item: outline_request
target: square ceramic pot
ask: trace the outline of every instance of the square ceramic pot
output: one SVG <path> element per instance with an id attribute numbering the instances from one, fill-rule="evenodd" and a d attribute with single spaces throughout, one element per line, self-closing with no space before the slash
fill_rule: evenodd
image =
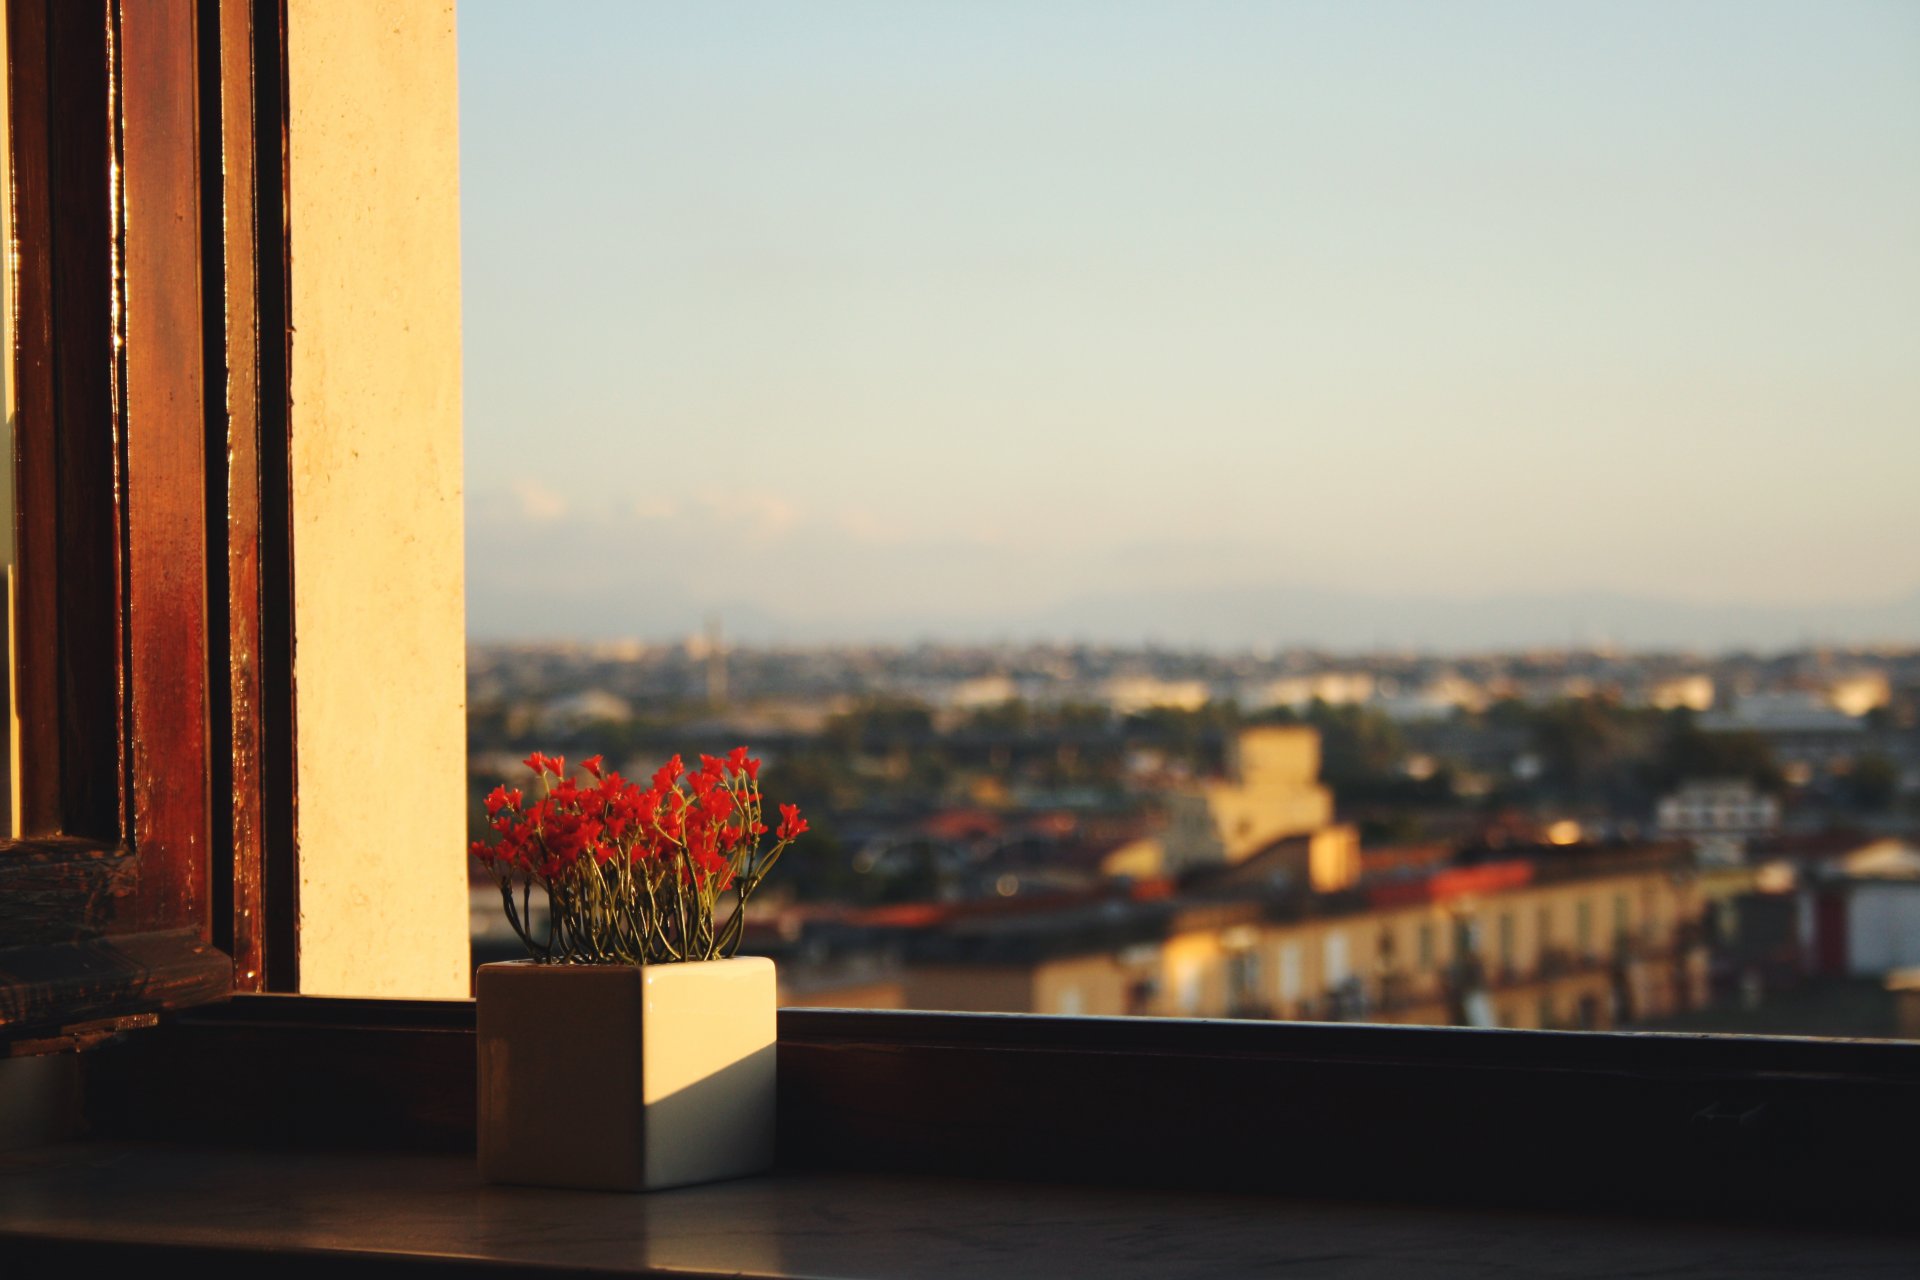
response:
<path id="1" fill-rule="evenodd" d="M 776 995 L 774 963 L 759 956 L 717 961 L 643 966 L 576 966 L 512 962 L 483 965 L 478 971 L 478 1153 L 482 1177 L 495 1182 L 612 1190 L 650 1190 L 733 1177 L 768 1169 L 774 1160 Z"/>

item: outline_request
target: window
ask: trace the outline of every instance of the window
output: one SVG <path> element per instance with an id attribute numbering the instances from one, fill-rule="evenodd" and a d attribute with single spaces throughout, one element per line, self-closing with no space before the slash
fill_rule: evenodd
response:
<path id="1" fill-rule="evenodd" d="M 1677 729 L 1757 666 L 1731 651 L 1683 671 L 1648 638 L 1611 654 L 1532 610 L 1402 611 L 1320 642 L 1342 611 L 1287 607 L 1269 547 L 1290 547 L 1334 591 L 1483 596 L 1526 558 L 1542 591 L 1570 572 L 1686 598 L 1709 588 L 1660 542 L 1697 532 L 1750 592 L 1774 592 L 1826 534 L 1735 536 L 1750 516 L 1648 459 L 1720 447 L 1689 432 L 1746 413 L 1749 378 L 1781 380 L 1768 430 L 1798 439 L 1827 386 L 1880 386 L 1909 307 L 1899 219 L 1874 212 L 1872 234 L 1827 228 L 1850 253 L 1805 262 L 1802 231 L 1851 209 L 1906 210 L 1859 138 L 1899 155 L 1907 137 L 1836 86 L 1809 124 L 1739 69 L 1745 58 L 1863 70 L 1888 102 L 1906 93 L 1857 11 L 1802 31 L 1832 61 L 1804 60 L 1776 26 L 1692 15 L 1676 44 L 1626 42 L 1583 11 L 1510 30 L 1481 10 L 1403 44 L 1395 26 L 1274 11 L 1190 21 L 1154 5 L 1076 26 L 1044 5 L 995 27 L 955 3 L 884 18 L 838 7 L 801 26 L 709 13 L 668 22 L 663 6 L 522 17 L 476 2 L 462 20 L 476 788 L 481 796 L 534 747 L 650 759 L 772 733 L 819 821 L 800 893 L 882 913 L 909 899 L 937 906 L 888 938 L 900 1004 L 915 1004 L 914 949 L 1006 942 L 981 916 L 1021 917 L 1031 942 L 1050 893 L 1108 894 L 1120 947 L 1160 927 L 1133 889 L 1222 870 L 1248 898 L 1308 884 L 1328 913 L 1262 923 L 1259 946 L 1342 927 L 1371 983 L 1383 881 L 1423 882 L 1438 919 L 1468 900 L 1490 913 L 1485 963 L 1550 981 L 1572 1009 L 1576 925 L 1537 908 L 1592 895 L 1578 951 L 1605 952 L 1614 857 L 1644 807 L 1727 817 L 1717 791 L 1683 785 L 1716 762 Z M 603 480 L 721 440 L 778 484 Z M 1850 335 L 1816 349 L 1857 372 L 1808 385 L 1783 295 Z M 1485 496 L 1388 548 L 1368 511 L 1425 510 L 1436 487 Z M 1631 494 L 1668 520 L 1577 555 L 1567 549 L 1612 519 L 1597 494 Z M 1639 964 L 1692 946 L 1695 903 L 1637 918 L 1658 937 Z M 568 572 L 629 585 L 595 593 L 544 569 L 534 548 L 578 547 Z M 1849 425 L 1852 456 L 1910 456 L 1900 433 Z M 1496 623 L 1517 635 L 1484 661 L 1447 636 Z M 1594 110 L 1624 80 L 1664 87 L 1627 113 Z M 1905 527 L 1905 499 L 1875 474 L 1872 502 L 1888 527 Z M 1289 505 L 1252 492 L 1261 472 L 1303 477 Z M 1475 838 L 1499 800 L 1542 819 Z M 1778 510 L 1809 495 L 1763 450 Z M 1320 736 L 1296 754 L 1252 739 L 1283 724 Z M 1419 843 L 1445 843 L 1481 889 L 1421 858 Z M 1496 862 L 1536 862 L 1537 883 L 1486 885 Z M 1646 980 L 1672 988 L 1712 958 L 1696 954 Z M 1088 988 L 1088 1013 L 1123 1013 L 1127 995 Z M 1201 1011 L 1226 1012 L 1233 984 L 1209 979 Z M 1665 59 L 1715 91 L 1677 96 Z M 1698 764 L 1651 796 L 1646 780 L 1683 758 Z M 1607 396 L 1568 393 L 1610 359 Z M 526 270 L 526 228 L 545 228 L 543 266 Z M 1678 305 L 1690 342 L 1652 343 Z M 1300 353 L 1301 379 L 1274 377 L 1273 351 Z M 1625 459 L 1576 446 L 1626 431 Z M 1286 422 L 1341 421 L 1301 446 Z M 1175 530 L 1212 530 L 1207 550 L 1174 547 Z M 1599 465 L 1612 485 L 1554 489 Z M 1686 395 L 1718 405 L 1721 417 L 1678 412 Z M 1832 559 L 1864 579 L 1868 547 Z M 1552 430 L 1563 401 L 1592 421 Z M 618 136 L 617 163 L 581 139 Z M 1179 460 L 1135 446 L 1178 440 Z"/>
<path id="2" fill-rule="evenodd" d="M 1203 1007 L 1204 987 L 1204 973 L 1197 963 L 1189 961 L 1181 965 L 1176 971 L 1174 986 L 1178 1002 L 1177 1006 L 1180 1013 L 1185 1016 L 1196 1016 Z"/>
<path id="3" fill-rule="evenodd" d="M 1339 930 L 1328 931 L 1324 941 L 1324 975 L 1326 985 L 1330 991 L 1345 984 L 1350 976 L 1347 936 Z"/>
<path id="4" fill-rule="evenodd" d="M 814 1088 L 842 1088 L 856 1101 L 839 1109 L 801 1110 L 795 1117 L 798 1142 L 811 1139 L 826 1149 L 820 1135 L 805 1133 L 825 1116 L 840 1124 L 850 1117 L 861 1126 L 858 1133 L 837 1135 L 870 1150 L 880 1147 L 882 1129 L 893 1149 L 942 1168 L 964 1164 L 970 1119 L 983 1121 L 979 1131 L 991 1140 L 980 1150 L 992 1151 L 1007 1132 L 1028 1134 L 1031 1141 L 1017 1150 L 1022 1159 L 1033 1154 L 1032 1135 L 1044 1135 L 1054 1151 L 1068 1154 L 1086 1166 L 1092 1160 L 1125 1156 L 1129 1135 L 1115 1135 L 1110 1112 L 1098 1115 L 1098 1127 L 1075 1129 L 1083 1120 L 1075 1105 L 1063 1105 L 1059 1081 L 1074 1080 L 1080 1087 L 1067 1102 L 1085 1102 L 1088 1082 L 1118 1091 L 1121 1078 L 1133 1089 L 1145 1073 L 1164 1070 L 1171 1061 L 1190 1069 L 1194 1061 L 1205 1061 L 1205 1080 L 1232 1087 L 1181 1091 L 1202 1106 L 1218 1102 L 1242 1122 L 1268 1126 L 1276 1141 L 1286 1141 L 1293 1150 L 1320 1149 L 1325 1161 L 1299 1161 L 1316 1180 L 1310 1189 L 1325 1193 L 1330 1187 L 1368 1187 L 1376 1191 L 1394 1176 L 1367 1182 L 1365 1170 L 1381 1167 L 1378 1149 L 1357 1150 L 1351 1141 L 1351 1117 L 1358 1112 L 1339 1105 L 1343 1097 L 1358 1104 L 1378 1098 L 1382 1071 L 1413 1086 L 1444 1076 L 1447 1087 L 1461 1091 L 1449 1106 L 1413 1107 L 1406 1113 L 1438 1127 L 1422 1135 L 1440 1139 L 1406 1143 L 1408 1179 L 1394 1185 L 1431 1187 L 1437 1173 L 1460 1177 L 1459 1160 L 1480 1161 L 1470 1173 L 1505 1178 L 1502 1187 L 1513 1188 L 1516 1178 L 1538 1180 L 1536 1133 L 1517 1133 L 1520 1126 L 1486 1123 L 1512 1101 L 1515 1078 L 1529 1080 L 1534 1087 L 1563 1076 L 1574 1081 L 1581 1105 L 1553 1107 L 1547 1093 L 1527 1093 L 1544 1111 L 1561 1117 L 1554 1131 L 1555 1142 L 1586 1153 L 1606 1147 L 1617 1152 L 1622 1141 L 1621 1127 L 1635 1140 L 1650 1136 L 1651 1145 L 1635 1145 L 1625 1159 L 1573 1162 L 1556 1181 L 1574 1194 L 1598 1193 L 1630 1183 L 1657 1189 L 1674 1203 L 1725 1194 L 1731 1200 L 1755 1191 L 1780 1196 L 1778 1164 L 1734 1159 L 1710 1167 L 1718 1168 L 1719 1179 L 1703 1176 L 1698 1152 L 1706 1150 L 1710 1158 L 1727 1154 L 1715 1142 L 1717 1114 L 1713 1108 L 1699 1112 L 1697 1099 L 1669 1093 L 1663 1099 L 1689 1101 L 1685 1109 L 1660 1108 L 1649 1116 L 1645 1091 L 1662 1079 L 1685 1079 L 1688 1094 L 1703 1082 L 1724 1079 L 1749 1087 L 1762 1076 L 1767 1089 L 1778 1089 L 1790 1104 L 1827 1095 L 1807 1093 L 1805 1080 L 1818 1079 L 1820 1090 L 1835 1091 L 1834 1081 L 1847 1081 L 1859 1111 L 1877 1117 L 1906 1114 L 1912 1101 L 1905 1076 L 1912 1064 L 1884 1045 L 1761 1045 L 1694 1044 L 1683 1039 L 1613 1043 L 1601 1038 L 1568 1045 L 1559 1037 L 1522 1038 L 1540 1043 L 1520 1044 L 1512 1037 L 1462 1037 L 1450 1032 L 1397 1033 L 1394 1029 L 1155 1026 L 1152 1023 L 1116 1027 L 1100 1021 L 1052 1023 L 1042 1018 L 1025 1024 L 1040 1038 L 1025 1053 L 1008 1053 L 998 1044 L 987 1044 L 984 1052 L 968 1054 L 967 1035 L 976 1047 L 996 1033 L 933 1019 L 938 1032 L 915 1046 L 918 1053 L 873 1053 L 874 1044 L 886 1037 L 874 1028 L 930 1025 L 913 1021 L 913 1014 L 892 1018 L 801 1013 L 789 1020 L 796 1059 L 806 1064 L 805 1079 Z M 164 1029 L 164 1034 L 129 1036 L 130 1052 L 146 1055 L 143 1088 L 158 1089 L 162 1080 L 170 1085 L 166 1096 L 183 1104 L 177 1108 L 149 1108 L 148 1124 L 185 1125 L 203 1119 L 225 1099 L 209 1099 L 208 1079 L 230 1079 L 233 1091 L 280 1092 L 262 1113 L 296 1126 L 312 1122 L 289 1114 L 279 1072 L 309 1065 L 286 1051 L 290 1038 L 264 1035 L 255 1039 L 256 1047 L 270 1041 L 269 1056 L 261 1060 L 275 1069 L 233 1072 L 205 1069 L 211 1060 L 230 1071 L 246 1049 L 224 1043 L 213 1058 L 170 1059 L 168 1052 L 198 1043 L 202 1053 L 222 1018 L 284 1020 L 282 1028 L 325 1016 L 313 1013 L 314 1002 L 276 1001 L 271 996 Z M 1832 1171 L 1833 1197 L 1824 1204 L 1842 1204 L 1862 1188 L 1901 1188 L 1896 1170 L 1884 1166 L 1887 1144 L 1862 1142 L 1850 1149 L 1840 1127 L 1814 1123 L 1807 1127 L 1813 1156 L 1794 1160 L 1795 1168 Z M 167 181 L 168 172 L 199 170 L 211 175 L 234 172 L 236 166 L 185 163 L 203 157 L 170 155 L 164 147 L 195 136 L 194 122 L 143 117 L 132 121 L 127 136 L 129 182 Z M 177 90 L 183 79 L 182 66 L 192 67 L 184 55 L 180 28 L 142 25 L 136 13 L 125 30 L 124 67 L 136 89 Z M 129 315 L 125 349 L 136 374 L 132 387 L 173 387 L 176 399 L 199 387 L 200 351 L 170 371 L 171 382 L 147 365 L 156 341 L 152 315 Z M 168 666 L 180 652 L 141 632 L 149 643 L 131 647 L 134 669 L 128 674 L 136 721 L 144 705 L 150 715 L 155 704 L 142 700 L 159 695 L 153 686 L 163 679 L 183 678 L 189 686 L 195 670 L 222 664 L 208 663 L 203 653 L 186 670 Z M 1257 1086 L 1271 1082 L 1263 1073 L 1278 1045 L 1304 1073 L 1334 1063 L 1313 1078 L 1329 1086 L 1326 1096 L 1303 1090 L 1307 1105 L 1249 1109 L 1247 1096 L 1264 1096 Z M 171 754 L 149 748 L 133 763 L 136 780 L 194 786 L 205 780 L 200 760 L 191 753 Z M 138 858 L 166 848 L 166 841 L 176 829 L 165 824 L 179 819 L 180 810 L 144 806 L 134 815 L 136 851 Z M 422 1012 L 418 1006 L 385 1015 L 364 1005 L 353 1007 L 360 1034 L 387 1029 L 382 1018 L 445 1018 L 449 1028 L 458 1020 L 457 1004 Z M 393 1079 L 354 1082 L 382 1106 L 359 1108 L 361 1125 L 372 1113 L 384 1123 L 402 1108 L 404 1091 Z M 150 282 L 129 294 L 144 306 L 147 299 L 179 300 L 182 290 L 198 291 L 202 272 L 190 271 Z M 458 1053 L 436 1065 L 452 1069 L 424 1073 L 416 1079 L 418 1097 L 433 1095 L 442 1105 L 463 1055 Z M 1209 1177 L 1244 1179 L 1248 1185 L 1263 1184 L 1231 1143 L 1218 1164 L 1207 1164 Z M 1301 950 L 1297 941 L 1280 946 L 1280 983 L 1284 993 L 1301 989 Z M 8 7 L 16 56 L 25 12 L 60 21 L 58 9 L 37 8 L 20 0 Z M 129 100 L 142 110 L 164 111 L 168 104 L 192 97 L 178 92 L 129 93 Z M 23 295 L 35 260 L 34 214 L 29 208 L 22 227 Z M 1329 934 L 1328 972 L 1346 972 L 1344 935 Z M 145 221 L 139 205 L 133 206 L 128 237 L 164 234 L 166 228 Z M 1270 1172 L 1274 1142 L 1247 1143 L 1260 1167 Z M 1471 956 L 1473 937 L 1470 916 L 1458 920 L 1461 956 Z M 30 116 L 14 112 L 16 156 L 24 136 L 31 147 Z M 1758 1077 L 1750 1061 L 1734 1061 L 1741 1051 L 1774 1054 Z M 1584 941 L 1591 938 L 1591 904 L 1583 900 L 1578 911 L 1578 931 Z M 1599 1025 L 1598 1002 L 1583 998 L 1578 1017 L 1585 1025 Z M 1039 1072 L 1026 1080 L 1051 1080 L 1053 1088 L 1007 1087 L 1022 1071 Z M 170 493 L 164 486 L 153 497 L 176 517 L 184 516 L 190 504 L 166 505 Z M 341 1079 L 316 1071 L 311 1078 L 317 1090 L 341 1088 Z M 83 344 L 56 352 L 61 361 L 98 355 Z M 193 591 L 203 592 L 208 585 L 197 561 L 186 577 Z M 268 652 L 286 656 L 291 637 L 270 637 Z M 858 1091 L 871 1087 L 881 1074 L 892 1073 L 893 1090 Z M 1436 1043 L 1464 1046 L 1455 1058 L 1431 1049 Z M 153 401 L 129 400 L 129 413 L 146 414 Z M 1474 1126 L 1473 1134 L 1448 1128 L 1461 1115 Z M 144 446 L 161 432 L 141 419 Z M 174 58 L 166 75 L 154 71 L 161 54 Z M 1649 1055 L 1663 1055 L 1657 1072 L 1643 1070 Z M 1500 1006 L 1510 1021 L 1523 1008 L 1509 1001 Z M 1672 1125 L 1674 1115 L 1699 1117 L 1699 1124 Z M 229 869 L 228 886 L 238 895 L 240 872 Z M 1355 1073 L 1350 1068 L 1356 1058 L 1366 1058 L 1369 1072 Z M 1676 1150 L 1684 1157 L 1670 1166 L 1658 1156 Z M 953 1086 L 946 1090 L 917 1087 L 932 1079 Z M 267 86 L 276 79 L 272 74 L 248 78 Z M 926 1099 L 941 1099 L 937 1116 L 931 1114 Z M 1834 1064 L 1851 1065 L 1858 1075 L 1833 1070 Z M 139 626 L 138 621 L 110 618 L 113 625 Z M 209 552 L 209 565 L 226 558 L 224 552 Z M 278 150 L 278 133 L 260 153 Z M 170 864 L 159 859 L 147 865 L 164 872 Z M 23 100 L 20 85 L 13 86 L 13 104 Z M 885 1059 L 886 1073 L 875 1073 L 874 1061 Z M 175 987 L 168 998 L 180 998 L 187 987 Z M 1069 1140 L 1052 1142 L 1065 1125 Z M 211 931 L 223 928 L 217 921 L 202 921 Z M 77 793 L 59 791 L 63 805 Z M 122 923 L 151 924 L 157 916 Z M 470 1046 L 455 1044 L 471 1062 Z M 252 48 L 253 42 L 235 43 L 224 47 Z M 142 542 L 141 556 L 157 549 Z M 211 592 L 217 612 L 221 593 Z M 1441 1152 L 1438 1161 L 1420 1152 Z M 1332 940 L 1339 938 L 1337 965 Z M 908 1097 L 906 1108 L 890 1110 Z M 211 540 L 211 530 L 202 525 L 202 534 Z M 982 1099 L 992 1099 L 992 1109 L 982 1106 Z M 956 1062 L 979 1070 L 955 1069 Z M 1248 1049 L 1259 1036 L 1259 1051 Z M 1203 1137 L 1223 1131 L 1209 1127 Z M 153 81 L 142 81 L 149 72 L 155 72 Z M 23 296 L 23 312 L 32 313 Z"/>
<path id="5" fill-rule="evenodd" d="M 1261 972 L 1259 952 L 1251 947 L 1229 952 L 1227 960 L 1227 1011 L 1233 1016 L 1265 1016 L 1267 1011 L 1261 999 Z"/>
<path id="6" fill-rule="evenodd" d="M 461 653 L 458 558 L 458 336 L 453 184 L 426 180 L 415 162 L 454 154 L 451 29 L 443 28 L 441 94 L 420 59 L 411 81 L 430 109 L 392 111 L 375 133 L 415 158 L 383 171 L 430 189 L 393 202 L 395 217 L 335 222 L 290 266 L 284 235 L 318 228 L 322 198 L 388 201 L 367 181 L 314 182 L 288 200 L 283 167 L 345 157 L 354 142 L 325 134 L 356 109 L 378 115 L 398 87 L 357 81 L 353 63 L 394 65 L 357 13 L 302 7 L 305 38 L 340 23 L 339 62 L 281 99 L 286 34 L 274 5 L 14 1 L 6 6 L 16 342 L 8 354 L 20 515 L 14 600 L 19 843 L 0 850 L 0 939 L 7 955 L 0 993 L 0 1034 L 183 1005 L 239 990 L 341 990 L 340 956 L 370 993 L 390 967 L 408 994 L 462 995 L 468 987 L 459 873 L 432 875 L 364 840 L 369 777 L 420 767 L 433 782 L 393 806 L 396 822 L 439 821 L 439 838 L 401 840 L 416 850 L 458 844 Z M 330 898 L 388 918 L 401 963 L 375 956 Z M 403 265 L 361 251 L 367 240 L 417 231 L 436 209 L 447 219 L 416 239 Z M 413 984 L 404 959 L 422 944 L 450 959 L 435 982 Z M 297 318 L 310 379 L 294 406 L 288 344 Z M 379 29 L 420 53 L 437 14 Z M 303 678 L 329 696 L 301 710 L 293 697 L 296 629 Z M 368 306 L 360 272 L 382 260 L 385 294 Z M 434 386 L 409 389 L 380 378 L 382 361 Z M 438 742 L 411 722 L 424 707 L 440 717 Z M 355 509 L 397 482 L 408 500 Z M 291 308 L 288 272 L 313 272 Z M 434 511 L 454 537 L 419 536 Z M 419 288 L 421 274 L 452 264 L 454 275 Z M 428 579 L 394 590 L 391 572 Z M 382 480 L 351 474 L 375 461 Z"/>
<path id="7" fill-rule="evenodd" d="M 1280 946 L 1278 954 L 1278 986 L 1280 1002 L 1280 1016 L 1292 1017 L 1302 998 L 1302 962 L 1301 947 L 1298 942 L 1287 942 Z"/>

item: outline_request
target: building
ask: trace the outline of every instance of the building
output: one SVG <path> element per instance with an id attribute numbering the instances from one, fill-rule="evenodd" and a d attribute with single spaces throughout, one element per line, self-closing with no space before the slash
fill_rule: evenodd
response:
<path id="1" fill-rule="evenodd" d="M 1804 873 L 1799 900 L 1800 931 L 1807 942 L 1805 954 L 1810 972 L 1823 977 L 1877 978 L 1920 965 L 1920 850 L 1900 839 L 1872 840 L 1840 858 L 1810 868 Z"/>
<path id="2" fill-rule="evenodd" d="M 1317 730 L 1302 726 L 1267 726 L 1242 730 L 1232 745 L 1225 777 L 1206 779 L 1168 793 L 1159 874 L 1176 875 L 1195 868 L 1240 862 L 1281 839 L 1327 832 L 1333 826 L 1333 799 L 1330 790 L 1319 782 L 1320 742 Z M 1345 875 L 1337 847 L 1344 846 L 1357 858 L 1357 840 L 1349 833 L 1329 835 L 1328 867 L 1324 882 L 1330 887 Z"/>
<path id="3" fill-rule="evenodd" d="M 1152 675 L 1116 675 L 1101 683 L 1096 690 L 1096 698 L 1122 716 L 1160 708 L 1193 710 L 1205 705 L 1212 697 L 1212 691 L 1206 681 L 1194 679 L 1163 679 Z"/>
<path id="4" fill-rule="evenodd" d="M 1256 710 L 1279 707 L 1303 710 L 1316 701 L 1331 705 L 1363 704 L 1374 696 L 1375 680 L 1372 673 L 1325 671 L 1312 674 L 1242 681 L 1236 696 L 1241 706 Z"/>
<path id="5" fill-rule="evenodd" d="M 1781 823 L 1781 804 L 1776 797 L 1760 792 L 1749 779 L 1717 779 L 1686 782 L 1675 792 L 1658 800 L 1656 812 L 1656 827 L 1661 838 L 1692 840 L 1703 862 L 1728 865 L 1743 862 L 1750 841 L 1777 833 Z"/>
<path id="6" fill-rule="evenodd" d="M 1651 682 L 1645 689 L 1641 700 L 1645 705 L 1662 710 L 1686 709 L 1698 712 L 1711 710 L 1715 699 L 1714 681 L 1710 675 L 1696 673 L 1668 677 Z"/>
<path id="7" fill-rule="evenodd" d="M 944 914 L 906 942 L 905 1005 L 912 1008 L 1071 1014 L 1219 1017 L 1596 1029 L 1668 1016 L 1706 1003 L 1708 976 L 1698 897 L 1685 848 L 1675 845 L 1538 849 L 1497 861 L 1449 865 L 1329 894 L 1265 893 L 1244 883 L 1204 884 L 1177 895 L 1088 897 L 1048 909 Z"/>

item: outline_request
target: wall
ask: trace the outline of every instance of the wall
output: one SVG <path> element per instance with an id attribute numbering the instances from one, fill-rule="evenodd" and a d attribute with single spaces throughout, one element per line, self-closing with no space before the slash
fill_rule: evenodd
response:
<path id="1" fill-rule="evenodd" d="M 1320 741 L 1318 729 L 1302 726 L 1263 726 L 1241 730 L 1232 745 L 1231 770 L 1244 785 L 1256 789 L 1287 789 L 1313 786 L 1318 782 L 1320 767 Z"/>
<path id="2" fill-rule="evenodd" d="M 1116 952 L 1055 957 L 1035 964 L 909 966 L 904 1006 L 918 1009 L 1191 1017 L 1258 1016 L 1416 1023 L 1447 1022 L 1454 1014 L 1448 979 L 1459 954 L 1458 919 L 1474 920 L 1484 984 L 1482 1005 L 1498 1026 L 1608 1028 L 1615 1020 L 1616 977 L 1623 978 L 1630 997 L 1626 1012 L 1636 1020 L 1655 1019 L 1704 1004 L 1707 978 L 1703 953 L 1675 954 L 1681 924 L 1698 917 L 1698 898 L 1665 871 L 1652 870 L 1489 893 L 1478 898 L 1292 920 L 1260 921 L 1238 911 L 1175 925 L 1164 939 L 1139 943 Z M 1577 906 L 1585 901 L 1594 922 L 1594 955 L 1582 961 L 1575 945 Z M 1623 901 L 1636 952 L 1624 962 L 1615 956 L 1615 900 Z M 1512 963 L 1503 970 L 1499 953 L 1502 917 L 1511 919 Z M 1422 964 L 1420 936 L 1424 925 L 1432 942 L 1428 960 Z M 1234 974 L 1247 986 L 1236 996 Z"/>
<path id="3" fill-rule="evenodd" d="M 1848 974 L 1855 977 L 1880 977 L 1894 970 L 1920 965 L 1920 881 L 1860 881 L 1848 885 L 1848 914 L 1846 936 Z"/>
<path id="4" fill-rule="evenodd" d="M 1136 974 L 1114 956 L 1098 955 L 1065 958 L 1049 961 L 1038 968 L 1033 978 L 1033 1011 L 1041 1013 L 1116 1016 L 1131 1013 L 1129 989 L 1142 974 Z"/>
<path id="5" fill-rule="evenodd" d="M 291 259 L 294 594 L 301 990 L 308 993 L 448 997 L 468 995 L 464 772 L 465 725 L 457 82 L 453 6 L 424 0 L 288 0 L 289 246 Z"/>
<path id="6" fill-rule="evenodd" d="M 1034 1008 L 1034 970 L 1026 966 L 927 965 L 909 967 L 905 987 L 905 1008 L 927 1010 L 1009 1012 L 1052 1012 Z"/>

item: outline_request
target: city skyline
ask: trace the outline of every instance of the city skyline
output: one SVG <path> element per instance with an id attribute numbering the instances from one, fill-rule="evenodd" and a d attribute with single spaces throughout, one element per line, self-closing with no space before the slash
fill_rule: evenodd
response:
<path id="1" fill-rule="evenodd" d="M 1059 636 L 1205 643 L 1770 645 L 1920 639 L 1920 510 L 1907 496 L 1920 465 L 1920 173 L 1888 161 L 1920 145 L 1920 16 L 1894 5 L 1717 5 L 1538 11 L 1526 6 L 1053 6 L 573 7 L 535 15 L 472 2 L 461 9 L 470 627 L 475 637 L 684 634 L 713 611 L 766 640 Z"/>

